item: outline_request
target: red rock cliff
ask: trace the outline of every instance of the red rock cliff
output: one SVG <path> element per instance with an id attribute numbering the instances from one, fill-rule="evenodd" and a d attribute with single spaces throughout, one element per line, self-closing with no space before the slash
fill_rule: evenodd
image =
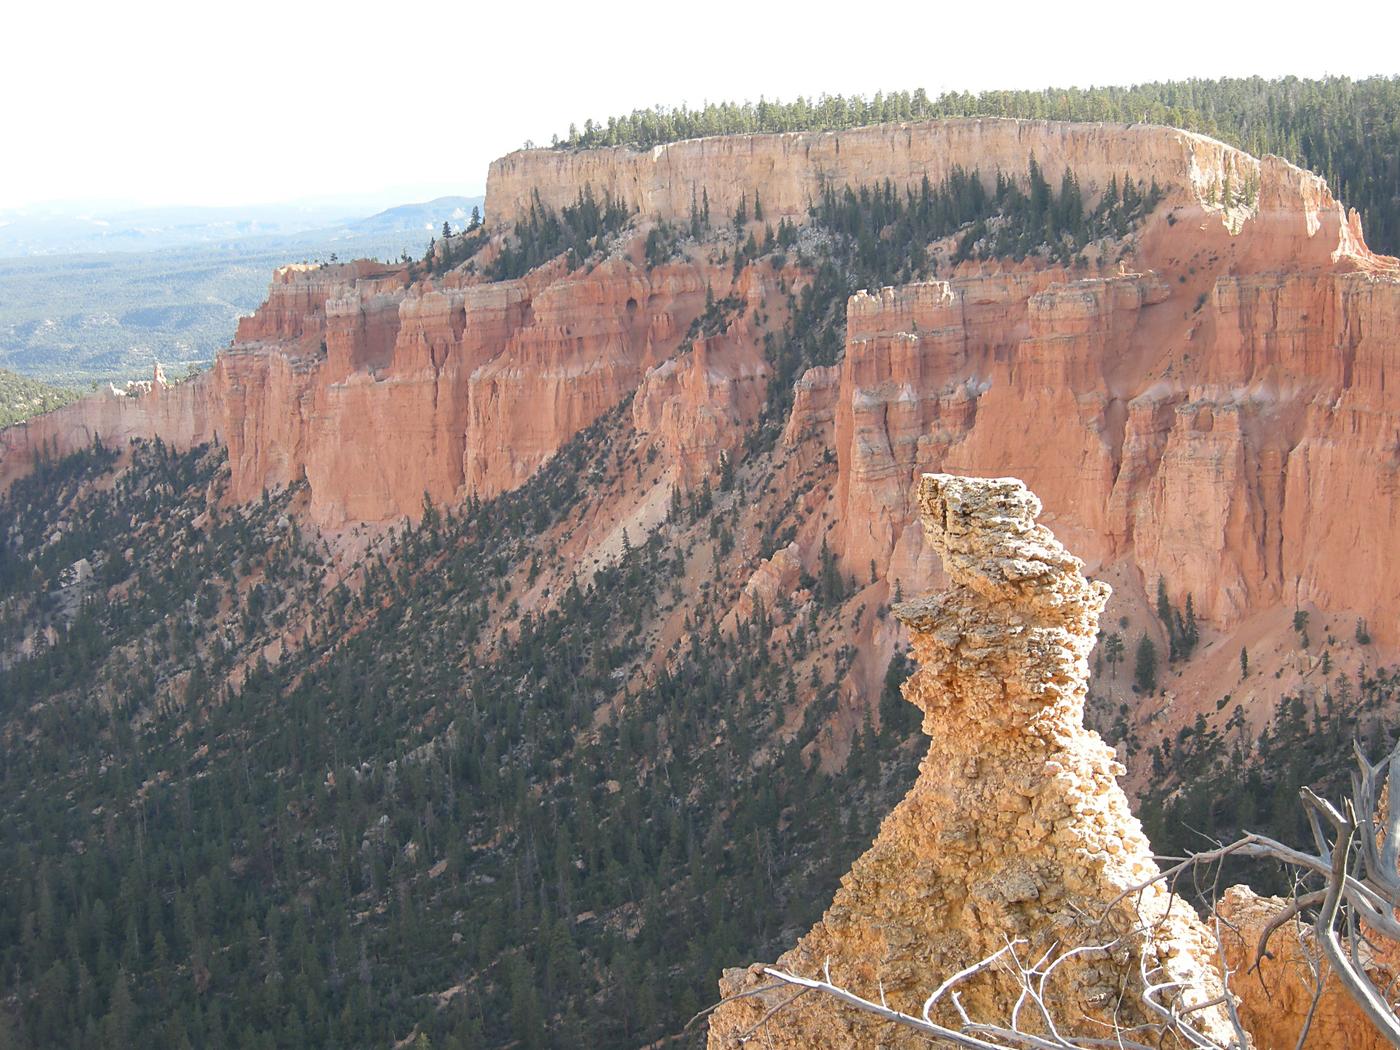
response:
<path id="1" fill-rule="evenodd" d="M 1400 565 L 1388 537 L 1400 511 L 1396 428 L 1400 404 L 1382 377 L 1400 363 L 1400 283 L 1393 275 L 1333 269 L 1240 273 L 1222 264 L 1194 307 L 1189 290 L 1156 272 L 1085 280 L 1050 271 L 953 280 L 855 296 L 849 307 L 847 351 L 834 400 L 834 435 L 839 467 L 835 496 L 846 563 L 856 572 L 873 560 L 908 580 L 924 554 L 906 493 L 921 468 L 1018 473 L 1044 495 L 1050 518 L 1098 566 L 1126 560 L 1148 580 L 1164 576 L 1177 598 L 1192 592 L 1199 612 L 1226 627 L 1265 606 L 1283 602 L 1357 612 L 1394 641 L 1392 580 Z"/>
<path id="2" fill-rule="evenodd" d="M 1032 152 L 1050 175 L 1071 165 L 1091 197 L 1114 174 L 1157 181 L 1167 196 L 1113 267 L 962 266 L 945 281 L 854 296 L 844 362 L 803 375 L 787 434 L 835 447 L 835 468 L 821 467 L 838 527 L 831 540 L 847 571 L 929 579 L 936 573 L 907 503 L 912 478 L 925 469 L 1019 474 L 1042 493 L 1053 525 L 1096 565 L 1121 564 L 1148 580 L 1160 574 L 1218 627 L 1282 602 L 1306 602 L 1368 616 L 1377 638 L 1395 643 L 1395 544 L 1379 543 L 1400 510 L 1400 406 L 1385 381 L 1400 352 L 1400 285 L 1392 262 L 1368 254 L 1358 227 L 1315 176 L 1172 128 L 957 119 L 841 132 L 700 139 L 646 151 L 522 152 L 494 163 L 488 188 L 490 221 L 503 226 L 535 189 L 549 204 L 570 201 L 585 184 L 621 195 L 654 217 L 686 217 L 697 186 L 723 216 L 743 193 L 760 192 L 768 214 L 799 213 L 825 183 L 938 180 L 953 167 L 1021 171 Z M 516 486 L 568 438 L 635 391 L 633 418 L 691 484 L 740 447 L 742 432 L 758 415 L 767 379 L 762 337 L 783 322 L 785 294 L 801 276 L 748 266 L 731 288 L 729 267 L 704 246 L 647 269 L 634 242 L 595 267 L 566 274 L 553 263 L 520 280 L 488 284 L 459 270 L 431 280 L 378 264 L 286 268 L 209 375 L 142 399 L 89 399 L 0 436 L 0 483 L 25 470 L 34 449 L 157 434 L 179 445 L 212 438 L 227 443 L 237 499 L 305 476 L 315 521 L 331 526 L 417 514 L 425 493 L 439 503 Z M 708 291 L 742 302 L 717 335 L 687 340 Z M 1258 180 L 1253 204 L 1213 204 L 1226 178 Z"/>

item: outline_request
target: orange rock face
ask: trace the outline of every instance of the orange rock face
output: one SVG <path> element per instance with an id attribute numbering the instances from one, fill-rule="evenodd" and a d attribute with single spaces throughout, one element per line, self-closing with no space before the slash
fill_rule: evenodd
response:
<path id="1" fill-rule="evenodd" d="M 1216 905 L 1225 964 L 1234 972 L 1230 986 L 1239 1000 L 1239 1016 L 1261 1050 L 1294 1050 L 1307 1018 L 1313 1015 L 1302 1050 L 1381 1050 L 1392 1045 L 1368 1019 L 1327 964 L 1309 926 L 1289 921 L 1270 936 L 1267 955 L 1255 965 L 1260 938 L 1270 923 L 1289 902 L 1277 897 L 1259 897 L 1245 886 L 1231 886 Z M 1368 964 L 1372 981 L 1385 988 L 1395 979 L 1397 968 L 1393 959 L 1385 963 L 1372 957 Z"/>
<path id="2" fill-rule="evenodd" d="M 242 501 L 304 477 L 311 489 L 310 515 L 321 526 L 381 521 L 420 514 L 425 494 L 441 505 L 475 494 L 484 498 L 522 483 L 561 444 L 634 391 L 655 368 L 637 411 L 660 440 L 671 442 L 693 478 L 711 467 L 762 402 L 766 373 L 751 329 L 701 343 L 690 356 L 675 357 L 712 287 L 728 292 L 729 269 L 682 261 L 650 269 L 618 257 L 588 272 L 567 274 L 548 266 L 522 280 L 488 284 L 455 281 L 407 283 L 406 271 L 362 264 L 278 270 L 265 306 L 239 325 L 238 337 L 209 373 L 189 383 L 137 397 L 91 398 L 3 434 L 0 480 L 26 471 L 37 447 L 69 452 L 100 435 L 109 442 L 157 435 L 182 447 L 212 439 L 226 444 L 232 471 L 231 496 Z M 745 306 L 762 304 L 775 285 L 745 273 L 734 290 Z"/>
<path id="3" fill-rule="evenodd" d="M 188 447 L 211 440 L 217 412 L 212 403 L 215 393 L 208 377 L 202 376 L 174 386 L 166 385 L 158 374 L 156 380 L 122 393 L 111 387 L 105 392 L 73 402 L 61 409 L 0 430 L 0 489 L 31 470 L 35 455 L 63 455 L 91 445 L 97 437 L 110 447 L 121 445 L 133 438 L 159 438 L 178 447 Z"/>
<path id="4" fill-rule="evenodd" d="M 1051 519 L 1098 565 L 1128 560 L 1148 581 L 1163 575 L 1177 602 L 1190 592 L 1203 615 L 1224 628 L 1265 607 L 1284 601 L 1355 612 L 1380 625 L 1394 643 L 1392 580 L 1397 552 L 1384 542 L 1400 509 L 1394 427 L 1400 405 L 1379 379 L 1400 357 L 1395 311 L 1400 310 L 1400 281 L 1371 273 L 1222 275 L 1212 283 L 1198 312 L 1156 274 L 1079 280 L 1038 273 L 1040 290 L 1024 289 L 1025 275 L 932 284 L 852 299 L 849 338 L 834 414 L 840 472 L 837 491 L 847 564 L 855 572 L 873 559 L 908 579 L 923 554 L 906 496 L 911 479 L 922 468 L 1018 473 L 1044 494 Z"/>
<path id="5" fill-rule="evenodd" d="M 1158 215 L 1143 232 L 1129 266 L 1118 275 L 1086 277 L 1056 269 L 986 272 L 852 297 L 848 312 L 848 341 L 837 387 L 828 369 L 814 370 L 799 388 L 798 405 L 830 403 L 839 468 L 835 493 L 846 569 L 860 574 L 872 559 L 893 577 L 927 583 L 932 572 L 906 495 L 921 469 L 1017 474 L 1044 496 L 1048 519 L 1097 567 L 1123 562 L 1149 582 L 1163 576 L 1176 603 L 1192 593 L 1197 611 L 1223 629 L 1272 604 L 1306 603 L 1368 617 L 1388 644 L 1397 642 L 1393 602 L 1394 545 L 1382 542 L 1400 510 L 1394 425 L 1400 405 L 1381 379 L 1400 357 L 1400 284 L 1393 261 L 1368 255 L 1338 206 L 1300 193 L 1279 216 L 1261 212 L 1232 233 L 1222 222 Z M 1322 216 L 1297 228 L 1297 215 Z"/>
<path id="6" fill-rule="evenodd" d="M 1073 166 L 1089 200 L 1123 171 L 1164 189 L 1164 201 L 1124 247 L 1120 265 L 1070 270 L 1042 265 L 965 265 L 938 282 L 853 296 L 844 361 L 800 376 L 782 447 L 829 443 L 836 463 L 818 462 L 836 526 L 829 539 L 847 573 L 929 585 L 939 572 L 915 525 L 907 493 L 922 470 L 1018 474 L 1042 493 L 1052 525 L 1093 564 L 1165 579 L 1174 603 L 1192 594 L 1198 614 L 1220 630 L 1279 603 L 1305 603 L 1366 617 L 1380 643 L 1400 643 L 1393 588 L 1400 546 L 1378 542 L 1400 514 L 1395 373 L 1400 346 L 1400 284 L 1393 262 L 1368 254 L 1359 229 L 1318 179 L 1275 158 L 1255 159 L 1214 141 L 1172 129 L 994 120 L 956 120 L 835 132 L 703 139 L 647 151 L 521 152 L 494 163 L 488 188 L 490 222 L 503 227 L 536 189 L 547 203 L 567 203 L 586 185 L 621 196 L 649 217 L 685 220 L 698 188 L 721 217 L 757 192 L 769 217 L 800 214 L 825 185 L 938 180 L 953 168 L 1022 171 L 1032 152 L 1049 175 Z M 145 398 L 88 399 L 0 436 L 0 484 L 27 469 L 34 450 L 156 434 L 178 445 L 212 439 L 227 443 L 236 499 L 306 477 L 313 520 L 328 527 L 417 515 L 425 494 L 440 504 L 515 487 L 576 432 L 632 394 L 631 418 L 688 487 L 715 470 L 721 455 L 739 456 L 770 381 L 762 339 L 782 324 L 799 268 L 744 267 L 734 285 L 721 242 L 647 269 L 635 241 L 592 268 L 567 273 L 555 262 L 520 280 L 488 284 L 462 271 L 411 282 L 406 268 L 367 263 L 278 270 L 267 299 L 208 375 Z M 693 333 L 708 292 L 741 302 L 715 333 Z M 1215 204 L 1226 180 L 1258 182 L 1252 203 Z"/>

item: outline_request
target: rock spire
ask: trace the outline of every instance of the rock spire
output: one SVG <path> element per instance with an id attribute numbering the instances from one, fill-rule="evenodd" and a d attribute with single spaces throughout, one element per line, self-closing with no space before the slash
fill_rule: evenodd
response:
<path id="1" fill-rule="evenodd" d="M 919 669 L 904 686 L 904 696 L 922 709 L 930 747 L 912 791 L 886 819 L 872 848 L 855 862 L 823 918 L 777 965 L 785 971 L 816 978 L 828 967 L 833 983 L 916 1016 L 926 996 L 949 976 L 1020 938 L 1023 959 L 1113 942 L 1111 951 L 1087 953 L 1061 967 L 1046 993 L 1060 1031 L 1106 1036 L 1105 1024 L 1139 1025 L 1151 1022 L 1141 997 L 1144 971 L 1156 981 L 1175 981 L 1185 1004 L 1215 999 L 1222 989 L 1213 962 L 1215 938 L 1188 907 L 1158 886 L 1120 900 L 1120 895 L 1157 873 L 1150 848 L 1115 778 L 1123 772 L 1112 750 L 1082 724 L 1088 664 L 1108 586 L 1084 578 L 1081 565 L 1037 519 L 1042 504 L 1019 480 L 923 475 L 917 497 L 923 527 L 952 584 L 945 592 L 898 606 L 895 612 L 909 628 Z M 809 994 L 765 1021 L 765 1047 L 926 1046 L 924 1038 L 819 994 Z M 1006 1023 L 1020 986 L 995 966 L 963 984 L 961 1003 L 978 1022 Z M 730 1046 L 794 991 L 787 987 L 726 1003 L 711 1019 L 712 1050 Z M 720 988 L 727 997 L 768 983 L 760 967 L 725 972 Z M 1224 1044 L 1231 1037 L 1225 1014 L 1213 1007 L 1198 1013 L 1198 1027 Z M 956 1016 L 947 1012 L 933 1019 L 956 1026 Z"/>

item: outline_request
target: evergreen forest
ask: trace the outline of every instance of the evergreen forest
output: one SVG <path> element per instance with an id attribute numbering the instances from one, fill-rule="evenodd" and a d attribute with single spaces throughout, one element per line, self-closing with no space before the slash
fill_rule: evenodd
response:
<path id="1" fill-rule="evenodd" d="M 674 498 L 667 522 L 589 580 L 575 579 L 548 613 L 512 615 L 511 568 L 550 557 L 538 541 L 582 496 L 582 483 L 605 490 L 637 465 L 621 408 L 582 433 L 521 490 L 454 510 L 433 509 L 374 558 L 358 594 L 338 585 L 318 602 L 325 559 L 289 518 L 297 487 L 218 516 L 205 533 L 190 523 L 227 476 L 221 450 L 136 445 L 134 467 L 108 486 L 118 456 L 102 446 L 51 462 L 13 487 L 0 509 L 20 524 L 0 550 L 6 643 L 37 621 L 51 626 L 51 642 L 0 672 L 7 759 L 0 769 L 0 854 L 14 859 L 0 874 L 0 1003 L 0 1047 L 387 1046 L 410 1035 L 422 1046 L 638 1046 L 679 1031 L 710 1000 L 719 966 L 770 954 L 819 915 L 837 880 L 915 775 L 917 723 L 906 715 L 860 733 L 842 774 L 823 773 L 803 753 L 835 709 L 835 682 L 855 653 L 845 646 L 825 661 L 820 640 L 837 632 L 849 586 L 826 562 L 816 608 L 780 646 L 763 609 L 733 635 L 707 619 L 681 664 L 655 677 L 639 675 L 649 619 L 674 601 L 687 558 L 732 547 L 744 478 L 729 472 L 717 487 Z M 304 649 L 276 666 L 256 658 L 236 688 L 211 687 L 306 608 L 318 607 Z M 820 694 L 795 739 L 775 751 L 762 746 L 797 688 L 797 666 Z M 61 572 L 75 552 L 111 549 L 94 578 L 125 586 L 118 600 Z M 622 678 L 631 699 L 615 721 L 597 724 L 593 712 Z M 147 523 L 132 553 L 120 537 L 132 518 Z M 64 542 L 37 549 L 60 519 L 68 525 Z M 492 661 L 476 655 L 507 621 Z M 724 608 L 717 592 L 700 615 Z M 701 1045 L 702 1029 L 678 1045 Z"/>
<path id="2" fill-rule="evenodd" d="M 62 406 L 78 396 L 76 391 L 46 383 L 0 368 L 0 427 L 4 427 Z"/>

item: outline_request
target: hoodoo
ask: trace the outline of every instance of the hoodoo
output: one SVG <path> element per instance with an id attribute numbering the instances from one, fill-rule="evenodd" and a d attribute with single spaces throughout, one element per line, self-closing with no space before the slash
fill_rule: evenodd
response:
<path id="1" fill-rule="evenodd" d="M 820 923 L 776 963 L 785 972 L 829 980 L 863 997 L 915 1016 L 940 982 L 1013 943 L 1025 962 L 1091 948 L 1059 968 L 1045 995 L 1057 1027 L 1067 1034 L 1106 1035 L 1110 1025 L 1147 1025 L 1154 1017 L 1143 999 L 1147 983 L 1170 985 L 1182 1008 L 1212 1000 L 1222 993 L 1211 934 L 1189 908 L 1159 885 L 1125 895 L 1158 873 L 1149 846 L 1115 778 L 1123 772 L 1111 749 L 1082 725 L 1089 656 L 1108 587 L 1085 579 L 1081 564 L 1040 524 L 1041 503 L 1019 480 L 924 475 L 916 496 L 923 528 L 952 585 L 945 592 L 895 608 L 910 632 L 919 669 L 903 688 L 906 699 L 920 707 L 931 743 L 912 791 L 885 820 L 871 849 L 855 862 Z M 778 1010 L 797 990 L 783 986 L 725 1003 L 711 1021 L 710 1047 L 720 1050 L 764 1024 L 763 1046 L 784 1047 L 925 1046 L 925 1037 L 855 1010 L 830 996 L 808 995 Z M 961 1005 L 975 1022 L 1010 1027 L 1021 986 L 1004 971 L 1007 959 L 959 985 Z M 720 989 L 729 997 L 773 983 L 760 967 L 726 971 Z M 1195 1027 L 1226 1045 L 1231 1035 L 1224 1012 L 1210 1007 L 1192 1014 Z M 933 1019 L 957 1028 L 957 1016 L 945 997 Z"/>

